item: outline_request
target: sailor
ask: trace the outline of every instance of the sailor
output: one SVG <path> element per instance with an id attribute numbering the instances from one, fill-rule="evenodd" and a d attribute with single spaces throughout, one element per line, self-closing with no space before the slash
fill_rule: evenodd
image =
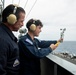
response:
<path id="1" fill-rule="evenodd" d="M 19 58 L 19 47 L 18 49 L 17 39 L 14 35 L 12 31 L 16 31 L 17 32 L 23 25 L 24 20 L 25 16 L 25 12 L 23 8 L 21 7 L 16 6 L 16 5 L 11 4 L 9 5 L 3 10 L 2 15 L 2 22 L 0 24 L 0 75 L 18 75 L 19 69 L 19 63 L 20 65 Z"/>
<path id="2" fill-rule="evenodd" d="M 27 34 L 21 37 L 20 38 L 18 44 L 19 44 L 20 54 L 20 75 L 41 75 L 40 64 L 40 59 L 44 57 L 50 53 L 58 47 L 55 45 L 55 44 L 60 41 L 62 40 L 60 39 L 57 41 L 45 41 L 37 39 L 36 37 L 40 35 L 39 34 L 41 31 L 41 29 L 43 26 L 42 22 L 39 20 L 31 19 L 27 22 L 26 26 L 28 30 L 28 32 L 26 33 Z"/>

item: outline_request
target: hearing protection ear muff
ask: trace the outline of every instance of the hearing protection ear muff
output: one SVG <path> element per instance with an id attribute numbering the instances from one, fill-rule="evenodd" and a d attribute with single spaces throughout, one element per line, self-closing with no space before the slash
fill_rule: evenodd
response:
<path id="1" fill-rule="evenodd" d="M 36 29 L 35 21 L 34 19 L 33 24 L 31 24 L 30 29 L 31 31 L 35 31 Z"/>
<path id="2" fill-rule="evenodd" d="M 15 15 L 17 8 L 17 6 L 15 6 L 13 12 L 13 14 L 10 14 L 7 18 L 7 22 L 12 25 L 16 23 L 17 19 L 16 15 Z"/>
<path id="3" fill-rule="evenodd" d="M 36 29 L 36 25 L 35 24 L 31 24 L 30 29 L 31 31 L 35 31 Z"/>

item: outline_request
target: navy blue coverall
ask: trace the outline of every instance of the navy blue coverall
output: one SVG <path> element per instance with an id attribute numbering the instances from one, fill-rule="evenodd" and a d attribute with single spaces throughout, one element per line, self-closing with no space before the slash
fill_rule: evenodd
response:
<path id="1" fill-rule="evenodd" d="M 18 45 L 19 43 L 20 53 L 20 75 L 40 75 L 41 74 L 40 65 L 40 58 L 44 57 L 53 51 L 51 49 L 50 46 L 49 48 L 50 44 L 54 43 L 52 44 L 54 44 L 58 41 L 41 41 L 36 38 L 35 37 L 33 41 L 27 32 L 27 34 L 26 35 L 21 37 L 19 40 Z"/>
<path id="2" fill-rule="evenodd" d="M 17 39 L 13 34 L 11 30 L 6 26 L 2 23 L 0 25 L 0 75 L 18 75 L 19 69 L 19 50 L 18 46 Z"/>

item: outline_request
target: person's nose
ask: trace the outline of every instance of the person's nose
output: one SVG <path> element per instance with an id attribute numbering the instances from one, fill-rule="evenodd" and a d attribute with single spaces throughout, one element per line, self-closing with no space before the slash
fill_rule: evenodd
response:
<path id="1" fill-rule="evenodd" d="M 24 23 L 22 21 L 21 26 L 24 26 Z"/>

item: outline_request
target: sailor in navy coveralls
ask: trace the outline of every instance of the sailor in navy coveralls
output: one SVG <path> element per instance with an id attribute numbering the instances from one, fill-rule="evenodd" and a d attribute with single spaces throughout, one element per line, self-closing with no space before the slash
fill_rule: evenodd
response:
<path id="1" fill-rule="evenodd" d="M 18 43 L 16 42 L 18 42 L 16 37 L 15 36 L 12 31 L 18 31 L 20 27 L 24 26 L 23 25 L 23 23 L 25 16 L 25 12 L 23 8 L 19 7 L 17 7 L 15 5 L 11 4 L 9 5 L 3 10 L 2 15 L 2 22 L 0 24 L 0 75 L 19 75 L 19 63 L 20 65 L 19 58 L 19 50 Z M 13 14 L 14 9 L 15 10 L 15 6 L 16 7 L 16 10 Z M 17 20 L 15 20 L 15 17 L 17 17 Z M 10 16 L 12 17 L 9 17 Z M 13 20 L 15 21 L 12 21 Z"/>
<path id="2" fill-rule="evenodd" d="M 26 26 L 28 29 L 28 33 L 25 35 L 21 37 L 20 38 L 18 44 L 19 44 L 20 56 L 20 75 L 41 75 L 40 64 L 40 60 L 43 56 L 44 57 L 50 53 L 54 50 L 55 50 L 57 46 L 53 45 L 57 43 L 57 41 L 45 41 L 39 40 L 36 38 L 34 37 L 37 36 L 38 36 L 41 31 L 42 26 L 43 26 L 40 20 L 37 20 L 31 19 L 27 22 Z"/>

